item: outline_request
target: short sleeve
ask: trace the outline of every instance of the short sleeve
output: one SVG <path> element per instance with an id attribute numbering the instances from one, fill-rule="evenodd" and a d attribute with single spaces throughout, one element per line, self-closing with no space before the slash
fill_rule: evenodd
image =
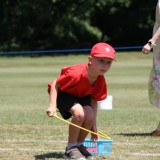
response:
<path id="1" fill-rule="evenodd" d="M 71 88 L 75 86 L 77 82 L 77 78 L 74 76 L 71 75 L 73 74 L 70 74 L 66 72 L 67 73 L 63 73 L 65 74 L 59 76 L 56 81 L 58 85 L 59 83 L 60 87 L 60 90 L 63 91 L 68 90 L 66 89 Z"/>

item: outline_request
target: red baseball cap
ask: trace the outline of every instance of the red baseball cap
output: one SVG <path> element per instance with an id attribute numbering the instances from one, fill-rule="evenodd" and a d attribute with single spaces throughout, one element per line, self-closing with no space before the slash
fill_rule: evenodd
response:
<path id="1" fill-rule="evenodd" d="M 109 45 L 109 44 L 102 42 L 100 42 L 96 44 L 92 47 L 90 54 L 91 56 L 98 57 L 103 57 L 110 58 L 114 60 L 116 59 L 115 54 L 116 53 L 112 46 Z"/>

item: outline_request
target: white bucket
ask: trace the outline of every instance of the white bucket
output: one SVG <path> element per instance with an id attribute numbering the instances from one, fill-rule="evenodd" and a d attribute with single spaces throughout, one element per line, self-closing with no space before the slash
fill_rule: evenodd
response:
<path id="1" fill-rule="evenodd" d="M 96 102 L 98 103 L 98 108 L 102 110 L 111 110 L 112 108 L 112 104 L 113 98 L 110 94 L 108 97 L 107 95 L 107 98 L 101 101 Z"/>

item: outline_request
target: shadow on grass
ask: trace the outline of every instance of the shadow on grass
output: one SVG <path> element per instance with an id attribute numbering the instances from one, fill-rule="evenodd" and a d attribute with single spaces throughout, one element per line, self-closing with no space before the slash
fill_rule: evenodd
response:
<path id="1" fill-rule="evenodd" d="M 51 152 L 53 153 L 48 153 L 39 155 L 35 155 L 35 160 L 46 160 L 51 158 L 58 159 L 63 159 L 63 154 L 65 153 Z M 95 156 L 94 154 L 94 159 L 99 160 L 103 160 L 107 159 L 108 155 L 100 155 L 96 154 Z"/>
<path id="2" fill-rule="evenodd" d="M 151 133 L 120 133 L 115 135 L 119 135 L 132 137 L 137 136 L 151 136 Z"/>
<path id="3" fill-rule="evenodd" d="M 50 158 L 62 159 L 63 158 L 63 154 L 65 153 L 59 152 L 51 152 L 53 153 L 48 153 L 37 155 L 35 155 L 35 160 L 44 160 Z"/>

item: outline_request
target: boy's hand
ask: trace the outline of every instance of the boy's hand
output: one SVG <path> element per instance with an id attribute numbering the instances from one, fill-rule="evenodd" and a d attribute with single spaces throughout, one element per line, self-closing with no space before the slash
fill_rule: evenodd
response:
<path id="1" fill-rule="evenodd" d="M 49 117 L 53 117 L 56 113 L 56 109 L 53 107 L 49 107 L 46 111 L 46 112 Z"/>

